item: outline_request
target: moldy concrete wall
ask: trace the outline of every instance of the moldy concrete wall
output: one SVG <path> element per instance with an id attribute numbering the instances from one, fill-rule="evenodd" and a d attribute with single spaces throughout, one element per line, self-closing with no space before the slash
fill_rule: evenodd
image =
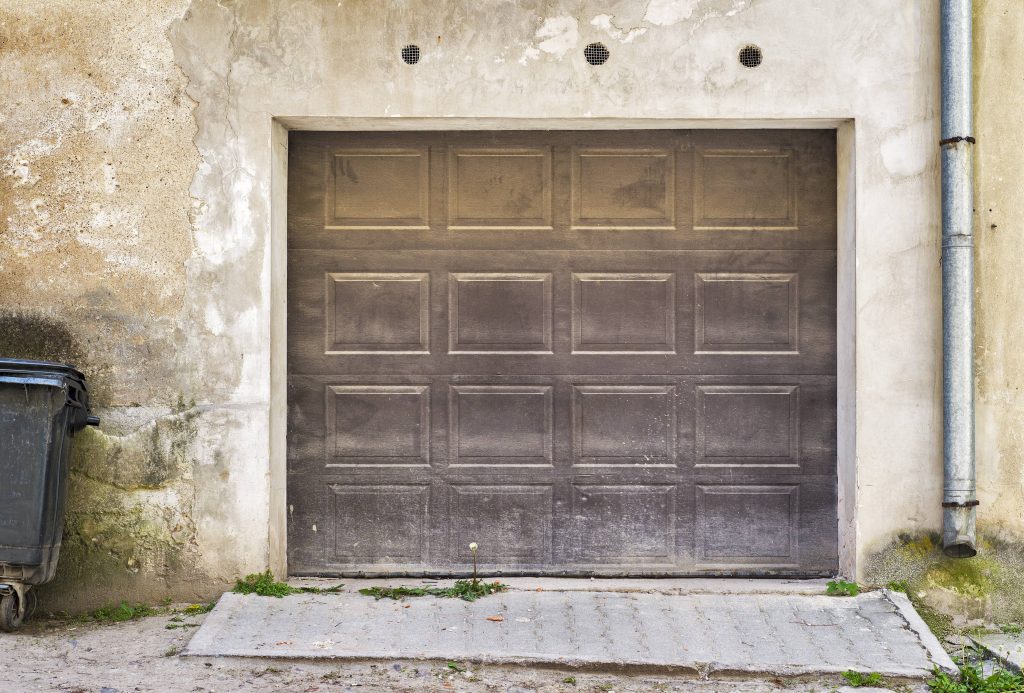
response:
<path id="1" fill-rule="evenodd" d="M 83 607 L 111 600 L 209 594 L 241 573 L 283 563 L 280 436 L 282 359 L 280 204 L 281 122 L 308 127 L 533 127 L 572 120 L 602 127 L 740 121 L 791 126 L 806 119 L 842 126 L 847 232 L 839 253 L 850 279 L 839 309 L 848 370 L 840 436 L 850 444 L 842 463 L 844 569 L 864 573 L 864 558 L 898 534 L 938 528 L 941 496 L 938 151 L 938 4 L 935 0 L 843 2 L 839 0 L 586 0 L 390 3 L 356 0 L 118 0 L 0 0 L 0 78 L 6 98 L 0 129 L 0 353 L 76 360 L 94 384 L 104 428 L 77 441 L 71 509 L 60 579 L 45 601 L 49 608 Z M 979 322 L 981 405 L 995 408 L 978 433 L 1001 431 L 979 474 L 998 478 L 1017 462 L 1008 426 L 1016 355 L 990 353 L 1013 345 L 1009 328 L 983 315 Z M 982 248 L 981 286 L 1018 281 L 1006 248 Z M 765 61 L 756 71 L 739 66 L 735 53 L 749 41 L 764 48 Z M 599 69 L 584 62 L 581 48 L 592 40 L 607 43 L 612 57 Z M 400 61 L 399 49 L 408 42 L 423 46 L 423 59 L 414 68 Z M 981 512 L 1012 514 L 1009 500 Z M 1006 216 L 1016 200 L 988 205 Z"/>

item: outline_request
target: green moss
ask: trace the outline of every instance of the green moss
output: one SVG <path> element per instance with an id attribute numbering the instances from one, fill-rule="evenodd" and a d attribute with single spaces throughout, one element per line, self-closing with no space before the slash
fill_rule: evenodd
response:
<path id="1" fill-rule="evenodd" d="M 954 625 L 952 617 L 942 613 L 931 607 L 924 601 L 911 595 L 911 600 L 916 610 L 928 627 L 936 636 L 940 641 L 949 635 L 959 631 Z"/>
<path id="2" fill-rule="evenodd" d="M 908 594 L 932 629 L 942 633 L 976 624 L 979 618 L 989 623 L 1013 623 L 1024 621 L 1024 544 L 999 538 L 979 525 L 978 538 L 978 554 L 975 558 L 956 559 L 945 556 L 941 550 L 941 540 L 937 534 L 902 535 L 869 557 L 866 566 L 867 584 L 885 585 Z"/>
<path id="3" fill-rule="evenodd" d="M 192 453 L 198 433 L 196 421 L 199 415 L 193 404 L 186 404 L 180 400 L 172 414 L 152 422 L 125 436 L 111 436 L 100 430 L 89 428 L 76 435 L 72 453 L 72 469 L 95 480 L 110 484 L 126 491 L 161 488 L 186 475 L 192 461 Z"/>
<path id="4" fill-rule="evenodd" d="M 999 571 L 999 565 L 989 558 L 976 557 L 971 559 L 958 559 L 948 558 L 934 562 L 924 574 L 923 581 L 926 585 L 948 589 L 966 597 L 983 598 L 991 594 L 995 586 Z"/>

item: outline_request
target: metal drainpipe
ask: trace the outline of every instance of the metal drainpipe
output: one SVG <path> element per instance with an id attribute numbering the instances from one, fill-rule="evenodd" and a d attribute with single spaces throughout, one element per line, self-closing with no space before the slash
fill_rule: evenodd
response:
<path id="1" fill-rule="evenodd" d="M 943 550 L 949 556 L 961 558 L 976 556 L 976 482 L 974 448 L 973 312 L 973 188 L 972 85 L 972 0 L 941 0 L 942 96 L 941 113 L 942 223 L 943 377 L 943 447 L 944 475 L 943 514 Z"/>

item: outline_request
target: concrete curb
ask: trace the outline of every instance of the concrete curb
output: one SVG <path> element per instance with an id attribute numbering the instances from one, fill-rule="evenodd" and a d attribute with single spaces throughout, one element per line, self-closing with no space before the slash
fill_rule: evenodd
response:
<path id="1" fill-rule="evenodd" d="M 803 595 L 820 595 L 825 594 L 827 579 L 717 578 L 581 578 L 481 576 L 481 580 L 490 582 L 497 580 L 507 585 L 512 592 L 552 591 L 559 592 L 589 592 L 655 594 L 677 596 L 698 594 L 741 595 L 776 595 L 780 594 Z M 359 578 L 311 578 L 293 577 L 288 580 L 289 584 L 298 587 L 306 586 L 329 587 L 343 583 L 342 593 L 353 593 L 364 587 L 410 585 L 450 585 L 456 578 L 433 579 L 417 577 Z"/>
<path id="2" fill-rule="evenodd" d="M 881 591 L 897 609 L 902 617 L 906 620 L 908 627 L 916 634 L 932 660 L 940 670 L 952 675 L 958 674 L 959 670 L 950 656 L 917 612 L 910 600 L 904 593 L 886 589 Z"/>

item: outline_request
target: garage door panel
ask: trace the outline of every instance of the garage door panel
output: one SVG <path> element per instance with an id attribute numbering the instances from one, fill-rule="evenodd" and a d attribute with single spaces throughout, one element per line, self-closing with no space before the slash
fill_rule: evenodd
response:
<path id="1" fill-rule="evenodd" d="M 613 465 L 624 465 L 632 467 L 674 467 L 676 463 L 677 404 L 674 385 L 588 385 L 574 384 L 571 404 L 574 448 L 573 465 L 580 467 L 597 467 Z"/>
<path id="2" fill-rule="evenodd" d="M 755 352 L 773 354 L 798 354 L 800 350 L 799 328 L 800 316 L 799 274 L 770 272 L 720 273 L 696 272 L 695 277 L 694 318 L 694 348 L 697 354 L 717 353 Z"/>
<path id="3" fill-rule="evenodd" d="M 572 350 L 574 354 L 634 352 L 668 354 L 676 354 L 676 274 L 671 272 L 655 273 L 587 273 L 573 272 L 572 277 Z"/>
<path id="4" fill-rule="evenodd" d="M 415 484 L 333 484 L 328 487 L 331 495 L 335 536 L 333 550 L 328 557 L 329 562 L 362 564 L 377 563 L 427 563 L 429 547 L 429 519 L 428 514 L 430 486 Z"/>
<path id="5" fill-rule="evenodd" d="M 407 466 L 426 466 L 430 465 L 431 435 L 430 427 L 431 409 L 430 386 L 422 385 L 405 386 L 385 385 L 334 385 L 327 388 L 325 414 L 326 467 L 350 467 L 368 465 Z"/>
<path id="6" fill-rule="evenodd" d="M 695 153 L 693 190 L 694 198 L 694 227 L 698 229 L 729 229 L 733 228 L 795 230 L 799 228 L 796 180 L 797 156 L 793 150 L 786 148 L 716 149 L 702 148 Z"/>
<path id="7" fill-rule="evenodd" d="M 695 545 L 698 566 L 712 569 L 753 564 L 780 569 L 791 569 L 799 566 L 800 548 L 799 542 L 800 486 L 795 484 L 776 483 L 771 485 L 703 484 L 696 486 L 696 508 Z"/>
<path id="8" fill-rule="evenodd" d="M 761 372 L 827 373 L 834 369 L 834 254 L 705 252 L 651 253 L 637 251 L 625 257 L 585 252 L 518 252 L 506 257 L 454 257 L 432 252 L 404 252 L 401 271 L 395 271 L 394 253 L 362 252 L 354 259 L 323 251 L 293 252 L 292 309 L 290 356 L 300 369 L 313 372 L 374 371 L 383 358 L 397 372 L 493 372 L 500 361 L 500 370 L 525 373 L 617 372 L 742 372 L 752 367 Z M 628 360 L 610 358 L 621 353 L 636 354 Z M 545 271 L 511 271 L 514 266 Z"/>
<path id="9" fill-rule="evenodd" d="M 573 557 L 579 564 L 638 564 L 650 568 L 675 565 L 676 529 L 676 486 L 672 484 L 652 484 L 578 483 L 573 485 L 572 525 Z"/>
<path id="10" fill-rule="evenodd" d="M 676 150 L 669 147 L 637 148 L 604 148 L 574 147 L 571 152 L 572 176 L 570 180 L 573 230 L 623 230 L 646 229 L 675 231 L 678 194 L 676 186 Z"/>
<path id="11" fill-rule="evenodd" d="M 834 175 L 834 137 L 798 132 L 770 133 L 743 141 L 687 134 L 651 137 L 646 146 L 635 132 L 600 143 L 589 133 L 563 133 L 538 148 L 534 133 L 507 133 L 505 146 L 495 147 L 495 138 L 461 138 L 439 133 L 430 143 L 401 133 L 374 136 L 371 146 L 353 148 L 312 133 L 292 137 L 290 198 L 296 213 L 289 217 L 289 246 L 295 248 L 387 248 L 396 232 L 409 247 L 457 248 L 544 247 L 636 248 L 641 246 L 661 249 L 721 247 L 750 248 L 834 248 L 835 191 L 819 182 Z M 359 132 L 348 137 L 358 142 L 373 134 Z M 428 183 L 422 184 L 423 161 L 428 161 Z M 374 188 L 394 194 L 358 195 Z M 723 205 L 733 205 L 725 217 Z"/>
<path id="12" fill-rule="evenodd" d="M 449 427 L 450 453 L 448 465 L 453 467 L 504 468 L 510 466 L 552 467 L 554 462 L 554 398 L 552 385 L 449 385 Z"/>
<path id="13" fill-rule="evenodd" d="M 470 231 L 480 229 L 520 230 L 524 229 L 547 231 L 552 229 L 552 147 L 505 147 L 500 148 L 472 147 L 448 147 L 448 231 Z"/>
<path id="14" fill-rule="evenodd" d="M 449 272 L 448 277 L 448 350 L 450 354 L 497 353 L 531 353 L 544 355 L 552 353 L 552 272 L 499 272 L 483 273 Z"/>
<path id="15" fill-rule="evenodd" d="M 714 480 L 744 475 L 745 479 L 775 479 L 793 475 L 835 475 L 836 422 L 835 415 L 836 390 L 834 378 L 822 376 L 763 376 L 753 377 L 703 376 L 696 379 L 685 379 L 680 400 L 680 417 L 685 423 L 680 429 L 680 450 L 687 464 L 694 470 L 695 478 Z"/>
<path id="16" fill-rule="evenodd" d="M 336 354 L 429 353 L 430 273 L 383 273 L 335 272 L 327 274 L 324 300 L 326 317 L 325 354 Z"/>
<path id="17" fill-rule="evenodd" d="M 835 222 L 834 134 L 810 132 L 648 132 L 561 133 L 307 133 L 293 136 L 290 157 L 288 302 L 290 562 L 294 572 L 347 574 L 464 573 L 472 569 L 471 541 L 480 545 L 480 567 L 491 573 L 668 574 L 828 574 L 836 569 Z"/>
<path id="18" fill-rule="evenodd" d="M 552 563 L 554 500 L 554 484 L 534 484 L 487 485 L 467 484 L 452 485 L 449 490 L 448 526 L 450 541 L 447 562 L 454 564 L 471 565 L 474 557 L 468 545 L 475 543 L 485 548 L 483 552 L 478 554 L 479 564 L 503 566 L 518 564 L 543 565 Z"/>

